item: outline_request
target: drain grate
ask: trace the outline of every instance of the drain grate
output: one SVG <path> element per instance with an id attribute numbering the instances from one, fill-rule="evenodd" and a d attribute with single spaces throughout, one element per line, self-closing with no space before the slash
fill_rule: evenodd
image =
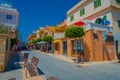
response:
<path id="1" fill-rule="evenodd" d="M 75 67 L 79 68 L 82 66 L 78 65 Z"/>

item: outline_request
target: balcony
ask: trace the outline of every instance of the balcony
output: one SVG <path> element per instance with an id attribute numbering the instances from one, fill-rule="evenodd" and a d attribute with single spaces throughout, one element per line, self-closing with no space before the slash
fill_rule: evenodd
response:
<path id="1" fill-rule="evenodd" d="M 105 31 L 104 30 L 108 32 L 113 32 L 113 27 L 108 26 L 106 25 L 96 24 L 89 22 L 85 24 L 84 27 L 85 31 L 92 30 L 96 30 L 97 32 L 97 30 L 101 31 Z M 66 33 L 62 32 L 64 33 L 54 33 L 54 39 L 57 39 L 64 38 L 64 34 Z"/>
<path id="2" fill-rule="evenodd" d="M 97 30 L 102 31 L 106 30 L 108 32 L 112 32 L 113 31 L 113 27 L 105 25 L 97 24 L 95 24 L 90 22 L 84 25 L 84 27 L 85 31 L 90 30 Z"/>

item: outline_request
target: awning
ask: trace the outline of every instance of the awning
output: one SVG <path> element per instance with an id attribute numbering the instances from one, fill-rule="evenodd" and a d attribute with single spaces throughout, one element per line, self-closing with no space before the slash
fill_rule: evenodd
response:
<path id="1" fill-rule="evenodd" d="M 44 41 L 40 41 L 40 42 L 35 43 L 37 44 L 43 44 L 47 42 Z"/>
<path id="2" fill-rule="evenodd" d="M 54 43 L 59 43 L 60 40 L 54 40 Z"/>
<path id="3" fill-rule="evenodd" d="M 79 21 L 73 24 L 76 26 L 83 26 L 85 23 L 81 21 Z"/>

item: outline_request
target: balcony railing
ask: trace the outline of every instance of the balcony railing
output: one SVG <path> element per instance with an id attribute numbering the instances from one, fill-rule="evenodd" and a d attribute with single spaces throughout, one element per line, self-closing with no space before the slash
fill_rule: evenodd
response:
<path id="1" fill-rule="evenodd" d="M 113 27 L 105 25 L 97 24 L 91 23 L 89 23 L 84 26 L 85 31 L 90 30 L 90 29 L 102 31 L 106 30 L 108 32 L 112 32 L 113 31 Z"/>
<path id="2" fill-rule="evenodd" d="M 96 24 L 92 23 L 88 23 L 84 25 L 84 27 L 85 31 L 90 30 L 95 30 L 104 31 L 104 30 L 108 32 L 113 32 L 113 27 L 111 27 L 106 25 Z M 62 32 L 64 33 L 54 33 L 54 39 L 57 39 L 64 38 L 64 34 L 66 33 Z"/>

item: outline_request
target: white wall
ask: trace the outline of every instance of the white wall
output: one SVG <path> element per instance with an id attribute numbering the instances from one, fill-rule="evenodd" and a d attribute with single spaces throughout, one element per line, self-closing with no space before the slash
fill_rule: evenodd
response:
<path id="1" fill-rule="evenodd" d="M 5 10 L 0 10 L 0 22 L 7 26 L 12 27 L 16 27 L 18 24 L 18 12 Z M 12 19 L 10 20 L 9 21 L 6 17 L 8 16 L 6 15 L 12 15 Z"/>
<path id="2" fill-rule="evenodd" d="M 94 14 L 110 6 L 110 0 L 101 0 L 101 6 L 95 9 L 94 8 L 94 0 L 91 2 L 86 6 L 84 6 L 85 10 L 85 15 L 84 15 L 80 17 L 80 9 L 82 9 L 81 7 L 77 12 L 73 13 L 74 17 L 74 21 L 71 22 L 70 19 L 70 17 L 72 14 L 71 15 L 67 17 L 67 26 L 68 26 L 76 22 L 81 20 Z"/>
<path id="3" fill-rule="evenodd" d="M 112 24 L 114 31 L 119 32 L 120 32 L 120 28 L 118 26 L 118 20 L 120 20 L 120 13 L 119 13 L 112 11 Z"/>

